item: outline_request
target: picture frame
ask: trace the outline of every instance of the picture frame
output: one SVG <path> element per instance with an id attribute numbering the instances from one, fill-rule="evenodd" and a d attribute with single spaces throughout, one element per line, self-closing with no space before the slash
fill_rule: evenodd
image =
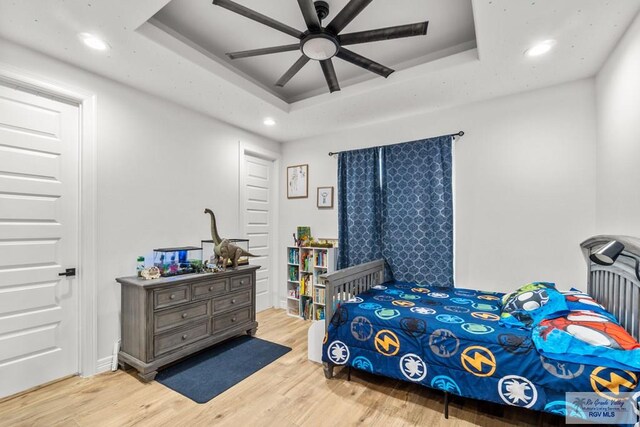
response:
<path id="1" fill-rule="evenodd" d="M 326 186 L 324 187 L 317 187 L 317 207 L 320 209 L 332 209 L 334 206 L 334 186 Z"/>
<path id="2" fill-rule="evenodd" d="M 299 165 L 287 166 L 287 199 L 308 198 L 308 164 L 303 164 Z"/>

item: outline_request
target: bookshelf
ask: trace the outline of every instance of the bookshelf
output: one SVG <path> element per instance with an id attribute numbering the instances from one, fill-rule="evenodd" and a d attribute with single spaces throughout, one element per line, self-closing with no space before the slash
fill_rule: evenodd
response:
<path id="1" fill-rule="evenodd" d="M 336 265 L 335 248 L 305 247 L 299 247 L 289 246 L 287 250 L 287 314 L 291 316 L 317 320 L 324 319 L 325 290 L 323 285 L 319 283 L 319 276 L 326 273 L 335 271 Z"/>

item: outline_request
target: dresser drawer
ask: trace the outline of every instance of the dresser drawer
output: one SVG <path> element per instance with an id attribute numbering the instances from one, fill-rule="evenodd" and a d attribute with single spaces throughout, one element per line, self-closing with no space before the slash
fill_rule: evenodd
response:
<path id="1" fill-rule="evenodd" d="M 227 313 L 217 316 L 212 319 L 212 333 L 216 333 L 233 327 L 240 324 L 247 322 L 251 320 L 252 306 L 247 306 L 249 307 L 242 308 L 229 313 Z"/>
<path id="2" fill-rule="evenodd" d="M 235 307 L 240 307 L 246 305 L 250 303 L 252 299 L 252 289 L 247 289 L 247 290 L 223 296 L 216 297 L 212 301 L 212 311 L 214 314 Z"/>
<path id="3" fill-rule="evenodd" d="M 209 320 L 196 324 L 189 328 L 181 331 L 167 333 L 155 336 L 154 341 L 154 356 L 157 357 L 170 352 L 174 350 L 179 349 L 186 345 L 203 339 L 209 336 Z"/>
<path id="4" fill-rule="evenodd" d="M 208 300 L 200 303 L 186 305 L 179 307 L 170 309 L 155 313 L 154 320 L 154 331 L 159 332 L 185 324 L 201 318 L 208 317 L 209 313 L 209 305 Z"/>
<path id="5" fill-rule="evenodd" d="M 207 299 L 213 296 L 225 293 L 229 291 L 229 278 L 212 280 L 207 281 L 198 283 L 192 285 L 192 299 L 194 300 Z"/>
<path id="6" fill-rule="evenodd" d="M 251 275 L 239 275 L 239 276 L 231 278 L 231 285 L 230 287 L 232 291 L 245 288 L 251 286 L 253 283 L 253 276 Z"/>
<path id="7" fill-rule="evenodd" d="M 187 284 L 182 286 L 179 286 L 156 290 L 154 292 L 154 308 L 157 309 L 168 307 L 190 301 L 190 288 Z"/>

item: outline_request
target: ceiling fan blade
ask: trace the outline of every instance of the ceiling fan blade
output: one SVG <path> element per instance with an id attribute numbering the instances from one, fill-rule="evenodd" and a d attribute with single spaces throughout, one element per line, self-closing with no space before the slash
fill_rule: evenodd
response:
<path id="1" fill-rule="evenodd" d="M 329 60 L 324 60 L 320 61 L 320 64 L 329 88 L 331 93 L 335 91 L 340 91 L 339 85 L 333 64 L 331 59 L 327 59 Z"/>
<path id="2" fill-rule="evenodd" d="M 299 5 L 306 24 L 309 30 L 316 30 L 321 28 L 320 22 L 314 5 L 313 0 L 298 0 Z"/>
<path id="3" fill-rule="evenodd" d="M 213 4 L 219 6 L 255 21 L 263 24 L 299 39 L 303 37 L 303 33 L 296 29 L 257 12 L 230 0 L 213 0 Z"/>
<path id="4" fill-rule="evenodd" d="M 242 51 L 227 53 L 225 54 L 231 59 L 237 59 L 257 56 L 290 51 L 298 50 L 301 46 L 298 44 L 292 44 L 290 45 L 286 45 L 264 48 Z"/>
<path id="5" fill-rule="evenodd" d="M 336 56 L 346 61 L 387 78 L 394 70 L 369 59 L 358 54 L 354 52 L 348 50 L 341 47 L 337 53 Z"/>
<path id="6" fill-rule="evenodd" d="M 287 84 L 292 77 L 309 61 L 309 58 L 303 55 L 283 74 L 283 76 L 276 82 L 276 86 L 283 87 Z"/>
<path id="7" fill-rule="evenodd" d="M 374 0 L 351 0 L 333 19 L 326 27 L 327 30 L 337 35 L 341 31 L 359 14 Z"/>
<path id="8" fill-rule="evenodd" d="M 424 22 L 397 26 L 365 31 L 350 33 L 339 36 L 340 45 L 348 45 L 371 42 L 401 38 L 424 35 L 426 35 L 428 26 L 428 22 Z"/>

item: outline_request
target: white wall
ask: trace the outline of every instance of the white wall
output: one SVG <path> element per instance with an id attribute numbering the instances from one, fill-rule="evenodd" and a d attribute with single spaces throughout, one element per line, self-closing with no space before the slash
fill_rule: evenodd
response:
<path id="1" fill-rule="evenodd" d="M 620 234 L 640 237 L 640 141 L 639 130 L 640 120 L 640 14 L 611 55 L 596 78 L 598 126 L 597 163 L 598 178 L 597 187 L 597 231 L 602 234 Z"/>
<path id="2" fill-rule="evenodd" d="M 114 341 L 119 338 L 120 289 L 114 278 L 135 273 L 136 257 L 149 253 L 153 248 L 197 243 L 210 236 L 209 219 L 202 213 L 205 207 L 211 207 L 217 216 L 222 235 L 233 237 L 239 234 L 238 165 L 239 141 L 278 152 L 281 145 L 173 104 L 9 43 L 0 40 L 0 62 L 20 69 L 43 80 L 97 94 L 98 252 L 98 357 L 103 359 L 111 355 Z"/>
<path id="3" fill-rule="evenodd" d="M 595 91 L 593 78 L 563 85 L 438 112 L 415 116 L 283 145 L 283 166 L 309 163 L 310 199 L 287 200 L 283 185 L 281 191 L 281 252 L 292 241 L 291 234 L 297 225 L 309 225 L 315 237 L 337 237 L 337 210 L 325 211 L 316 209 L 315 193 L 318 186 L 336 186 L 336 159 L 328 156 L 329 152 L 408 141 L 464 130 L 466 135 L 454 144 L 456 286 L 507 291 L 533 280 L 554 281 L 562 286 L 577 285 L 584 287 L 585 265 L 578 244 L 595 232 Z M 283 265 L 280 277 L 285 277 Z"/>

